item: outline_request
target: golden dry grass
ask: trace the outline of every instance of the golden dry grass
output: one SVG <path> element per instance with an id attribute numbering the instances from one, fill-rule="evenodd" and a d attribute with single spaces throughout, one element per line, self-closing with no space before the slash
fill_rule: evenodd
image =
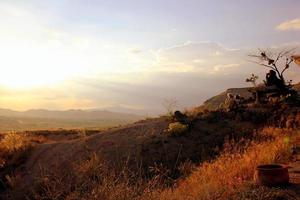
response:
<path id="1" fill-rule="evenodd" d="M 248 142 L 246 150 L 237 148 L 234 145 L 234 148 L 225 148 L 224 152 L 215 160 L 211 162 L 205 162 L 194 171 L 187 179 L 180 181 L 176 188 L 168 189 L 161 192 L 158 199 L 171 200 L 180 200 L 184 199 L 188 200 L 215 199 L 231 199 L 236 193 L 240 192 L 244 185 L 248 182 L 252 181 L 256 166 L 260 164 L 286 161 L 289 157 L 290 140 L 291 136 L 281 129 L 267 128 L 262 131 L 261 136 L 266 137 L 272 136 L 272 138 L 262 142 Z M 232 144 L 227 146 L 232 147 Z"/>
<path id="2" fill-rule="evenodd" d="M 27 136 L 23 134 L 19 134 L 15 132 L 11 132 L 6 134 L 5 134 L 3 138 L 0 143 L 2 149 L 6 151 L 16 151 L 27 146 L 30 142 L 29 143 L 30 139 Z"/>
<path id="3" fill-rule="evenodd" d="M 5 167 L 6 165 L 7 167 L 8 162 L 12 162 L 12 160 L 16 160 L 16 158 L 20 157 L 20 154 L 26 150 L 30 148 L 30 140 L 24 135 L 18 134 L 14 132 L 13 132 L 6 134 L 0 142 L 0 169 Z"/>
<path id="4" fill-rule="evenodd" d="M 9 187 L 14 187 L 16 184 L 16 179 L 14 174 L 15 168 L 25 161 L 28 155 L 31 148 L 31 143 L 29 138 L 22 134 L 18 134 L 14 132 L 10 132 L 12 133 L 7 133 L 2 139 L 0 142 L 0 178 L 1 182 L 0 183 L 0 187 L 1 189 Z"/>

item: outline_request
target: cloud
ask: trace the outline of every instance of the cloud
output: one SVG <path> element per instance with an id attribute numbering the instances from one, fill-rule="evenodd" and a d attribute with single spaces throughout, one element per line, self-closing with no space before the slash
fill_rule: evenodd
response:
<path id="1" fill-rule="evenodd" d="M 277 26 L 276 29 L 281 31 L 296 30 L 300 30 L 300 18 L 296 18 L 298 19 L 295 19 L 288 21 L 282 23 Z"/>
<path id="2" fill-rule="evenodd" d="M 132 48 L 128 49 L 128 52 L 135 54 L 138 54 L 142 52 L 142 50 L 137 48 Z"/>
<path id="3" fill-rule="evenodd" d="M 156 61 L 154 66 L 152 70 L 162 71 L 169 72 L 189 72 L 205 74 L 221 74 L 228 73 L 229 67 L 233 67 L 238 68 L 240 64 L 244 62 L 243 58 L 247 55 L 243 50 L 232 49 L 226 48 L 221 45 L 217 43 L 211 42 L 187 42 L 182 44 L 166 48 L 160 49 L 156 52 Z"/>
<path id="4" fill-rule="evenodd" d="M 239 64 L 227 64 L 223 65 L 215 65 L 213 68 L 212 74 L 213 73 L 218 73 L 219 71 L 223 71 L 224 74 L 228 74 L 228 70 L 229 71 L 233 69 L 235 69 L 241 65 Z"/>

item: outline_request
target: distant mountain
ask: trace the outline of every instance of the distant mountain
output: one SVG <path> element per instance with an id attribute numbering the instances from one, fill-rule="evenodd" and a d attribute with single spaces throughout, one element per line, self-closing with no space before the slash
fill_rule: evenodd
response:
<path id="1" fill-rule="evenodd" d="M 38 118 L 56 119 L 60 119 L 93 120 L 111 120 L 115 119 L 120 120 L 136 120 L 141 118 L 142 117 L 137 115 L 131 114 L 114 112 L 103 110 L 79 110 L 81 109 L 75 110 L 71 110 L 59 111 L 53 110 L 37 109 L 33 109 L 21 112 L 8 109 L 0 109 L 0 116 L 7 117 L 20 117 L 25 118 L 23 117 Z"/>
<path id="2" fill-rule="evenodd" d="M 61 129 L 59 128 L 68 129 L 99 129 L 132 123 L 141 119 L 144 117 L 138 115 L 115 112 L 108 111 L 104 110 L 69 110 L 61 111 L 38 109 L 34 109 L 26 111 L 21 112 L 8 109 L 0 109 L 0 132 L 13 131 L 36 130 Z"/>

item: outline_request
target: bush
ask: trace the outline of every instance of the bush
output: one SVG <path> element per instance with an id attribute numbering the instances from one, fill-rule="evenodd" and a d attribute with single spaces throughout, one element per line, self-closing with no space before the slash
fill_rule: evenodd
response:
<path id="1" fill-rule="evenodd" d="M 181 135 L 187 131 L 188 130 L 188 126 L 179 122 L 173 122 L 175 123 L 170 123 L 166 132 L 170 135 L 173 136 L 177 136 Z"/>
<path id="2" fill-rule="evenodd" d="M 7 189 L 8 187 L 12 188 L 16 186 L 16 184 L 19 180 L 20 176 L 15 171 L 17 167 L 24 163 L 30 152 L 32 145 L 29 138 L 24 134 L 19 134 L 15 132 L 10 132 L 12 133 L 7 133 L 2 139 L 0 142 L 0 188 L 3 189 Z M 2 196 L 0 196 L 0 199 L 2 199 Z"/>
<path id="3" fill-rule="evenodd" d="M 2 139 L 0 143 L 2 148 L 6 151 L 13 152 L 13 151 L 17 151 L 22 149 L 26 149 L 30 142 L 29 138 L 25 135 L 23 134 L 19 134 L 15 132 L 11 132 L 11 133 L 6 134 L 3 139 Z"/>
<path id="4" fill-rule="evenodd" d="M 2 140 L 0 142 L 0 169 L 3 170 L 3 168 L 6 168 L 10 166 L 10 165 L 14 165 L 22 161 L 29 151 L 30 147 L 31 149 L 31 144 L 28 138 L 24 135 L 18 134 L 14 132 L 13 132 L 6 134 Z"/>

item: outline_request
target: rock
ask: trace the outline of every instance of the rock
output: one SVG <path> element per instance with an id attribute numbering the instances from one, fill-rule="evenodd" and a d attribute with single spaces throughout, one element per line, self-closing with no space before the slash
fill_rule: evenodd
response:
<path id="1" fill-rule="evenodd" d="M 187 115 L 184 114 L 179 111 L 175 111 L 174 114 L 174 120 L 183 124 L 189 124 L 189 121 Z"/>

